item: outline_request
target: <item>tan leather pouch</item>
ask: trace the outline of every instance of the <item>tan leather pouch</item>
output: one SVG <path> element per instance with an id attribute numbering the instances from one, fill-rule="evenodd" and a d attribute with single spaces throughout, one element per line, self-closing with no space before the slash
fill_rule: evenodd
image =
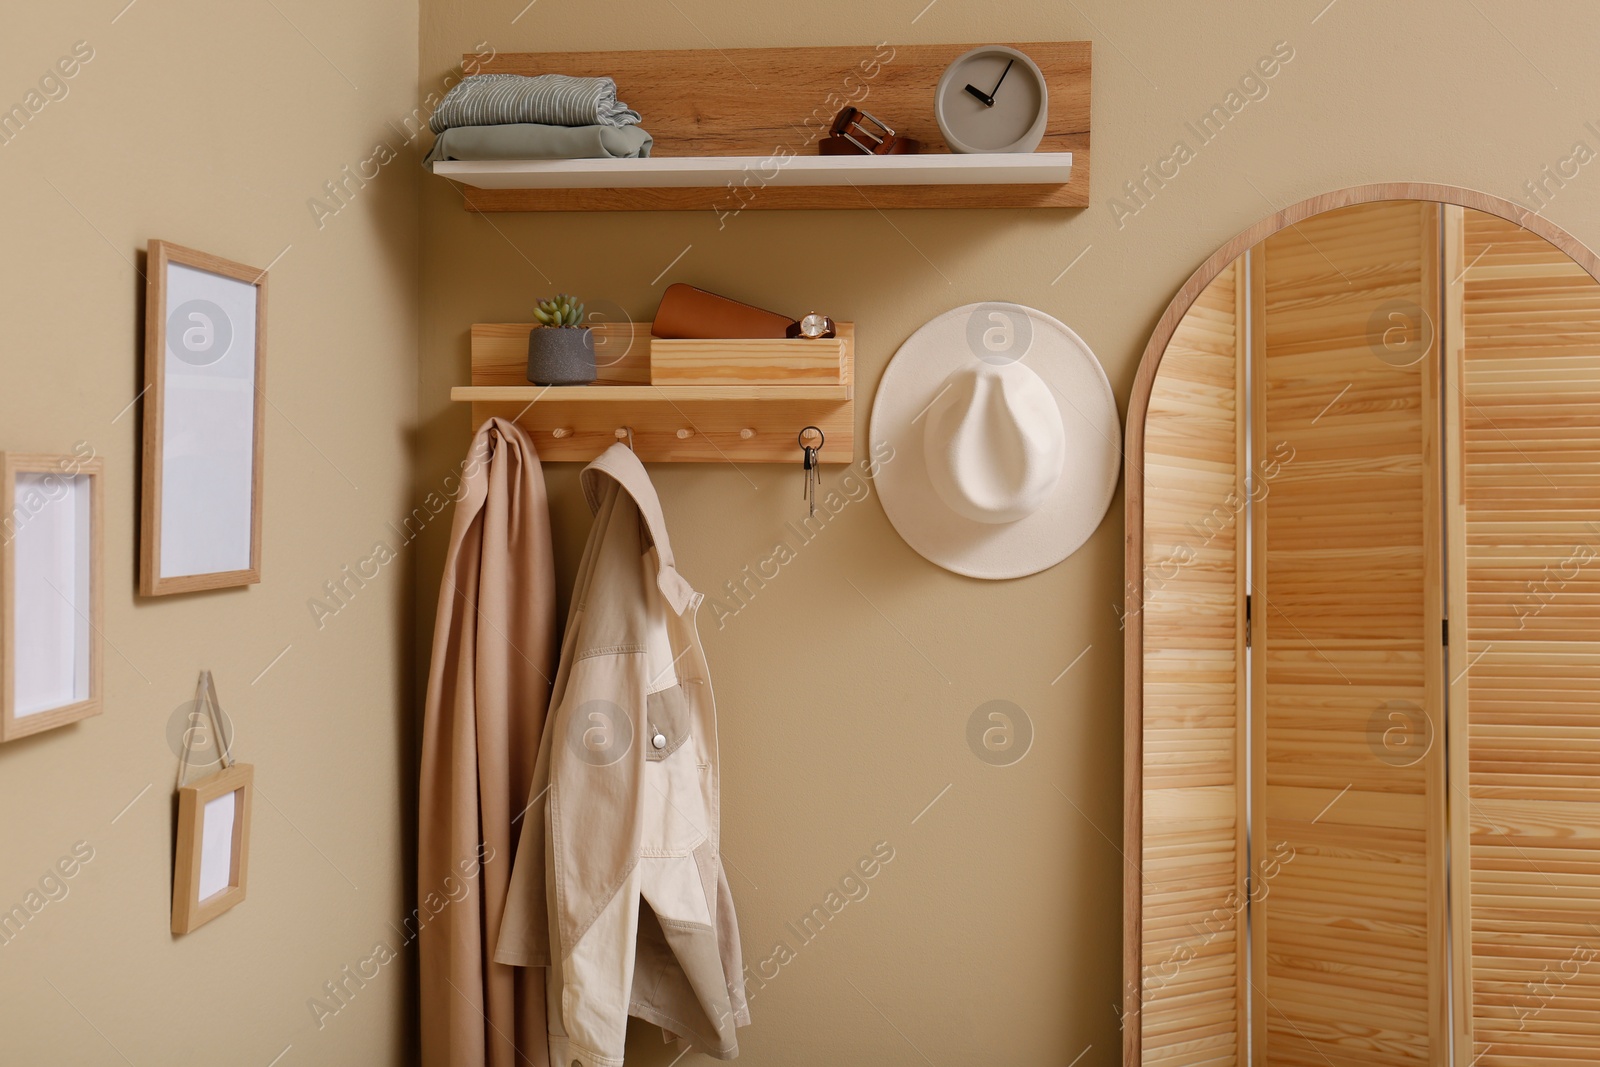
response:
<path id="1" fill-rule="evenodd" d="M 794 322 L 792 318 L 711 293 L 683 283 L 673 283 L 664 292 L 651 327 L 652 336 L 665 339 L 736 338 L 784 338 L 789 326 Z"/>

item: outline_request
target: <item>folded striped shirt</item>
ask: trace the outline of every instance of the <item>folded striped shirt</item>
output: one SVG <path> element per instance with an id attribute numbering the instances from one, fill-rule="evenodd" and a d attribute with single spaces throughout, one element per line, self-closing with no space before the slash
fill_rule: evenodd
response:
<path id="1" fill-rule="evenodd" d="M 452 87 L 430 118 L 430 127 L 436 134 L 455 127 L 523 123 L 562 126 L 625 126 L 639 123 L 642 117 L 617 99 L 616 83 L 609 77 L 580 78 L 552 73 L 534 77 L 512 74 L 485 74 L 469 76 Z"/>

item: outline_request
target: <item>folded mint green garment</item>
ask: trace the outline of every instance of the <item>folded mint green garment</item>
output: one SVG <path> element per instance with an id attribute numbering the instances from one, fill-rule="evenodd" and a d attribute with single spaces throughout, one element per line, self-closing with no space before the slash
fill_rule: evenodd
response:
<path id="1" fill-rule="evenodd" d="M 589 125 L 622 126 L 640 123 L 641 115 L 618 100 L 615 81 L 608 77 L 573 77 L 554 73 L 532 77 L 506 73 L 470 75 L 450 89 L 430 118 L 430 127 L 436 134 L 453 127 L 530 122 L 569 126 Z"/>
<path id="2" fill-rule="evenodd" d="M 541 159 L 631 158 L 648 156 L 653 142 L 652 136 L 638 126 L 615 127 L 595 125 L 571 127 L 523 123 L 450 128 L 439 135 L 425 161 L 425 165 L 442 160 L 508 160 Z"/>

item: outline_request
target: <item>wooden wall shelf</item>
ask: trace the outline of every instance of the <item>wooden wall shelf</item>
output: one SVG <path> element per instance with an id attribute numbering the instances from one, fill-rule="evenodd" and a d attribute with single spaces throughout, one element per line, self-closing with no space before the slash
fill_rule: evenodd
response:
<path id="1" fill-rule="evenodd" d="M 851 387 L 842 385 L 826 386 L 733 385 L 541 386 L 530 383 L 522 386 L 473 386 L 452 388 L 452 400 L 478 402 L 500 401 L 574 405 L 661 401 L 686 401 L 787 402 L 796 400 L 833 402 L 851 400 Z"/>
<path id="2" fill-rule="evenodd" d="M 452 388 L 451 400 L 472 403 L 474 426 L 493 416 L 512 420 L 533 435 L 542 461 L 588 462 L 618 440 L 617 430 L 632 429 L 634 449 L 645 462 L 798 463 L 801 457 L 796 435 L 807 425 L 816 425 L 827 435 L 820 459 L 825 463 L 850 463 L 854 458 L 854 324 L 837 324 L 843 349 L 839 384 L 763 385 L 650 385 L 650 322 L 606 324 L 595 328 L 600 377 L 594 385 L 547 387 L 526 381 L 527 340 L 534 323 L 474 324 L 471 333 L 471 385 Z"/>
<path id="3" fill-rule="evenodd" d="M 440 162 L 434 172 L 459 182 L 469 211 L 650 210 L 713 210 L 723 217 L 748 209 L 1083 207 L 1089 204 L 1090 42 L 1008 42 L 1034 58 L 1050 85 L 1048 126 L 1038 152 L 1022 155 L 958 155 L 947 152 L 933 113 L 934 88 L 947 65 L 973 44 L 556 53 L 505 53 L 486 61 L 467 56 L 480 72 L 614 77 L 621 99 L 644 115 L 642 124 L 656 139 L 652 156 L 645 160 Z M 838 110 L 849 103 L 862 106 L 924 146 L 921 155 L 886 157 L 821 157 L 816 147 Z"/>

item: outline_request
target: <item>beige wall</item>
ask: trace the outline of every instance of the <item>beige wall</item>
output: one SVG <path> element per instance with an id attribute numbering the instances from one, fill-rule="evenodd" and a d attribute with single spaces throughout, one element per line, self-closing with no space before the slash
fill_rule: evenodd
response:
<path id="1" fill-rule="evenodd" d="M 19 102 L 81 40 L 94 55 L 0 152 L 0 195 L 6 203 L 0 310 L 0 449 L 66 451 L 81 439 L 105 458 L 107 480 L 105 714 L 0 749 L 0 910 L 22 903 L 56 860 L 86 841 L 94 859 L 0 951 L 0 1061 L 9 1064 L 267 1064 L 292 1044 L 282 1065 L 399 1062 L 410 964 L 388 966 L 319 1032 L 306 1002 L 346 965 L 361 962 L 403 917 L 406 834 L 396 813 L 409 807 L 410 579 L 403 564 L 390 568 L 319 633 L 305 602 L 406 512 L 409 430 L 415 415 L 416 167 L 395 161 L 319 229 L 306 202 L 346 165 L 357 166 L 414 106 L 417 8 L 413 0 L 238 5 L 166 0 L 103 4 L 9 4 L 0 41 L 0 102 Z M 135 597 L 139 406 L 119 415 L 140 390 L 144 244 L 157 236 L 262 267 L 283 253 L 271 271 L 264 578 L 257 588 L 151 600 Z M 166 735 L 171 714 L 192 697 L 199 668 L 211 668 L 257 782 L 249 900 L 181 940 L 169 935 L 175 757 Z"/>
<path id="2" fill-rule="evenodd" d="M 109 461 L 107 714 L 0 751 L 0 907 L 20 902 L 55 859 L 87 840 L 96 857 L 0 954 L 0 1059 L 8 1062 L 270 1063 L 391 1063 L 405 1058 L 409 960 L 388 966 L 319 1032 L 305 1001 L 382 941 L 398 943 L 408 880 L 416 657 L 429 641 L 444 521 L 318 631 L 305 602 L 371 547 L 461 459 L 471 427 L 446 390 L 466 378 L 467 325 L 524 318 L 533 298 L 565 288 L 648 318 L 665 283 L 682 279 L 782 309 L 820 308 L 859 323 L 862 428 L 878 376 L 899 342 L 938 311 L 977 299 L 1016 299 L 1061 317 L 1095 347 L 1123 401 L 1145 336 L 1178 283 L 1220 242 L 1275 207 L 1325 189 L 1375 180 L 1427 178 L 1511 196 L 1583 141 L 1600 150 L 1600 81 L 1587 56 L 1600 20 L 1577 6 L 1542 8 L 1537 23 L 1508 3 L 1408 5 L 1399 13 L 1350 0 L 1310 3 L 1138 8 L 1096 0 L 1064 5 L 628 2 L 507 4 L 435 3 L 412 3 L 224 5 L 146 0 L 80 10 L 41 5 L 11 13 L 0 41 L 0 102 L 20 101 L 57 58 L 85 39 L 96 55 L 0 154 L 7 213 L 0 447 L 63 450 L 86 439 Z M 743 1061 L 754 1065 L 1116 1062 L 1120 954 L 1120 499 L 1096 538 L 1062 566 L 1018 583 L 982 584 L 941 572 L 905 548 L 872 500 L 852 504 L 726 627 L 705 626 L 722 709 L 726 845 L 752 965 L 786 939 L 796 953 L 755 996 Z M 957 41 L 1092 38 L 1096 49 L 1094 205 L 1082 212 L 746 213 L 720 232 L 709 214 L 470 217 L 445 183 L 421 180 L 404 155 L 319 228 L 306 202 L 346 165 L 358 166 L 473 45 L 526 50 Z M 137 391 L 142 283 L 129 261 L 155 235 L 263 266 L 290 245 L 273 272 L 265 583 L 259 588 L 151 603 L 134 598 L 136 409 L 115 418 Z M 214 925 L 175 943 L 166 932 L 171 858 L 169 721 L 203 665 L 213 669 L 259 783 L 250 901 Z M 656 468 L 685 573 L 708 594 L 766 555 L 800 507 L 797 469 Z M 1035 724 L 1034 748 L 1013 767 L 986 767 L 965 746 L 966 717 L 988 699 L 1016 701 Z M 815 943 L 801 946 L 786 930 L 880 840 L 896 857 Z M 1186 130 L 1281 40 L 1296 55 L 1209 145 Z M 1587 166 L 1551 202 L 1549 217 L 1596 245 L 1600 178 Z M 563 578 L 568 581 L 588 525 L 570 466 L 552 470 Z M 1182 138 L 1195 156 L 1142 205 L 1109 201 Z M 631 1063 L 672 1059 L 643 1027 Z"/>

